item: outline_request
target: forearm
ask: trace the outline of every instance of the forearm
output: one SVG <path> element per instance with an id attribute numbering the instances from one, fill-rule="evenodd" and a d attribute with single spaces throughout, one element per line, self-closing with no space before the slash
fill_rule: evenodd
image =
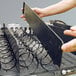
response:
<path id="1" fill-rule="evenodd" d="M 75 7 L 76 7 L 76 1 L 74 0 L 75 1 L 71 0 L 62 0 L 62 1 L 58 3 L 51 6 L 49 6 L 43 9 L 45 12 L 46 16 L 49 16 L 62 13 L 67 11 Z"/>

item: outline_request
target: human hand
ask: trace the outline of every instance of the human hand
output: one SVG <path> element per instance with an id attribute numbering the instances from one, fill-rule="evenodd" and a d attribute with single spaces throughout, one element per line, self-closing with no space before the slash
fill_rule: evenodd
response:
<path id="1" fill-rule="evenodd" d="M 64 52 L 75 52 L 76 50 L 76 38 L 74 39 L 73 39 L 70 41 L 62 45 L 61 48 L 63 51 Z M 69 29 L 71 30 L 65 30 L 64 33 L 65 35 L 69 35 L 75 37 L 76 37 L 76 26 L 74 26 Z"/>
<path id="2" fill-rule="evenodd" d="M 33 11 L 41 18 L 46 16 L 45 10 L 41 8 L 32 8 Z M 22 13 L 21 18 L 25 20 L 26 20 L 26 18 Z M 23 12 L 23 9 L 22 10 Z"/>

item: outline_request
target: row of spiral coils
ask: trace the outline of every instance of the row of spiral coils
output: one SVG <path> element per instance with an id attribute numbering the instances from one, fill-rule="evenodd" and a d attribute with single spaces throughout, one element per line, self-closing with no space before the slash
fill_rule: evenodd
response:
<path id="1" fill-rule="evenodd" d="M 30 29 L 32 28 L 29 28 L 29 32 L 26 32 L 27 30 L 26 26 L 25 28 L 19 27 L 21 28 L 16 27 L 15 30 L 12 28 L 8 30 L 7 28 L 3 29 L 5 28 L 2 28 L 2 34 L 0 36 L 0 43 L 2 40 L 2 43 L 0 45 L 0 55 L 1 53 L 0 58 L 0 60 L 1 64 L 0 64 L 2 69 L 7 71 L 12 69 L 15 68 L 19 71 L 23 73 L 24 70 L 24 73 L 28 72 L 30 74 L 38 73 L 41 72 L 48 71 L 50 72 L 52 76 L 56 76 L 57 74 L 59 75 L 63 74 L 63 72 L 69 69 L 72 69 L 69 71 L 72 71 L 76 69 L 75 66 L 76 68 L 76 56 L 70 53 L 63 53 L 62 62 L 60 69 L 58 66 L 57 66 L 53 64 L 52 60 L 45 49 L 42 45 L 41 43 L 34 34 L 32 30 Z"/>
<path id="2" fill-rule="evenodd" d="M 21 50 L 21 54 L 19 51 L 20 54 L 19 55 L 20 66 L 23 68 L 27 68 L 29 71 L 29 73 L 34 73 L 38 70 L 37 69 L 41 68 L 47 71 L 49 71 L 53 73 L 56 73 L 54 72 L 60 70 L 62 74 L 64 71 L 64 70 L 68 70 L 69 69 L 70 70 L 71 68 L 71 71 L 76 70 L 76 55 L 75 55 L 71 53 L 63 53 L 62 61 L 60 69 L 59 68 L 59 67 L 53 64 L 52 60 L 45 49 L 42 45 L 41 43 L 34 34 L 32 30 L 31 29 L 30 27 L 29 29 L 29 33 L 25 31 L 27 31 L 27 28 L 26 27 L 24 28 L 21 27 L 19 28 L 16 27 L 16 28 L 15 32 L 12 27 L 12 31 L 14 35 L 18 40 L 19 44 L 20 47 L 24 46 L 26 49 L 27 50 L 23 52 L 25 52 L 24 54 Z M 33 68 L 32 70 L 30 69 Z M 55 74 L 53 75 L 55 76 Z"/>
<path id="3" fill-rule="evenodd" d="M 19 59 L 18 54 L 19 56 L 18 51 L 18 47 L 17 47 L 15 39 L 13 37 L 8 30 L 8 29 L 3 27 L 3 28 L 0 29 L 0 58 L 1 70 L 5 70 L 7 72 L 8 71 L 19 72 L 19 60 L 18 62 Z"/>
<path id="4" fill-rule="evenodd" d="M 26 29 L 28 28 L 25 27 L 23 31 L 21 27 L 18 31 L 18 29 L 17 26 L 15 31 L 12 30 L 14 34 L 14 35 L 17 39 L 19 43 L 18 43 L 20 48 L 24 47 L 24 48 L 19 50 L 19 58 L 20 66 L 23 68 L 28 68 L 26 69 L 30 72 L 28 73 L 34 73 L 39 71 L 37 70 L 40 69 L 42 70 L 39 70 L 40 72 L 45 70 L 44 69 L 48 71 L 48 69 L 46 69 L 50 66 L 50 70 L 55 69 L 52 61 L 50 57 L 47 53 L 45 49 L 41 44 L 39 40 L 34 36 L 32 31 L 30 27 L 29 30 L 29 31 L 27 34 Z M 22 32 L 21 34 L 20 36 L 20 32 Z M 48 67 L 46 68 L 47 65 Z"/>

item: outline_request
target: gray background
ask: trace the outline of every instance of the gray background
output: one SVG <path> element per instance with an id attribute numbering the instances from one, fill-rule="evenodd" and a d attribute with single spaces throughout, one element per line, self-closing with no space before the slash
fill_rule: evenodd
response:
<path id="1" fill-rule="evenodd" d="M 16 23 L 22 25 L 23 26 L 27 26 L 27 23 L 25 22 L 20 18 L 22 5 L 23 1 L 27 2 L 31 7 L 38 7 L 42 8 L 56 3 L 62 0 L 0 0 L 0 24 L 4 23 L 8 24 L 12 23 Z M 65 22 L 69 25 L 76 25 L 76 9 L 75 8 L 65 13 L 57 15 L 46 17 L 42 19 L 47 22 L 47 21 L 52 20 L 56 20 L 54 19 L 59 20 L 61 20 Z"/>

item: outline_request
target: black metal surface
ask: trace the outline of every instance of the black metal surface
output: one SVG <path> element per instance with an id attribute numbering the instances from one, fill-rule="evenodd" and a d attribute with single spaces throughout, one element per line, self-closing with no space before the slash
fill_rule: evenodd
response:
<path id="1" fill-rule="evenodd" d="M 26 16 L 26 19 L 29 24 L 33 30 L 35 35 L 36 37 L 37 35 L 37 37 L 40 41 L 41 43 L 45 48 L 50 57 L 51 57 L 54 64 L 60 66 L 61 64 L 62 55 L 62 51 L 60 47 L 61 47 L 61 45 L 70 40 L 74 38 L 73 37 L 67 36 L 63 34 L 63 32 L 66 28 L 63 27 L 63 28 L 55 26 L 49 26 L 44 23 L 36 14 L 37 13 L 34 13 L 30 7 L 26 4 L 25 5 L 24 9 L 23 7 L 24 11 L 24 15 Z M 67 27 L 69 27 L 68 25 Z"/>

